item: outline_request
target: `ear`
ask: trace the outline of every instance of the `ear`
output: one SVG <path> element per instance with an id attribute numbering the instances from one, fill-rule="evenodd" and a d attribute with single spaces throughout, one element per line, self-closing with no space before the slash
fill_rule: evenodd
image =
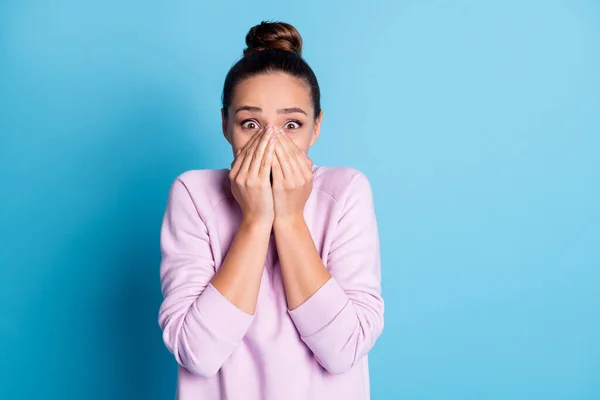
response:
<path id="1" fill-rule="evenodd" d="M 321 110 L 318 116 L 315 121 L 315 127 L 314 132 L 311 138 L 309 146 L 312 147 L 316 142 L 320 135 L 320 130 L 323 117 L 323 111 Z"/>
<path id="2" fill-rule="evenodd" d="M 227 118 L 225 114 L 225 111 L 222 107 L 221 111 L 222 123 L 222 131 L 224 136 L 227 141 L 231 144 L 231 140 L 228 134 L 227 123 Z"/>

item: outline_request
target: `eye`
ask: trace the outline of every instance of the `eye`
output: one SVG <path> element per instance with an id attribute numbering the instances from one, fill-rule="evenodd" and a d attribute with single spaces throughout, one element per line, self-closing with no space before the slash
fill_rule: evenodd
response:
<path id="1" fill-rule="evenodd" d="M 241 125 L 243 129 L 247 129 L 252 130 L 257 129 L 259 126 L 257 122 L 253 120 L 244 120 Z"/>
<path id="2" fill-rule="evenodd" d="M 290 130 L 298 129 L 303 125 L 298 121 L 289 121 L 284 125 L 285 129 Z"/>

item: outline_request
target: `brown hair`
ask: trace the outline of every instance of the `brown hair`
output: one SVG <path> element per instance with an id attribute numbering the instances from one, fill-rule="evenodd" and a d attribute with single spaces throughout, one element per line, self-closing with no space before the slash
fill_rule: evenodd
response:
<path id="1" fill-rule="evenodd" d="M 277 49 L 294 53 L 301 57 L 302 53 L 302 39 L 298 31 L 290 24 L 283 22 L 269 23 L 263 22 L 252 27 L 246 36 L 246 43 L 247 47 L 242 55 L 247 56 L 256 52 L 268 49 Z"/>
<path id="2" fill-rule="evenodd" d="M 320 89 L 314 72 L 302 57 L 302 39 L 299 33 L 292 25 L 282 22 L 268 22 L 264 21 L 252 27 L 246 36 L 246 48 L 243 53 L 243 57 L 229 70 L 225 80 L 222 97 L 223 112 L 227 117 L 235 86 L 241 81 L 256 75 L 265 74 L 272 72 L 283 72 L 305 81 L 310 89 L 315 116 L 316 119 L 321 112 L 320 101 Z"/>

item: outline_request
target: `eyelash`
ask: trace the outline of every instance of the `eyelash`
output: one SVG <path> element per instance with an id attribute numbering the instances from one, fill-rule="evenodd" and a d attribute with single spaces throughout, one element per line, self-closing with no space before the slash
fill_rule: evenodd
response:
<path id="1" fill-rule="evenodd" d="M 243 129 L 252 130 L 256 129 L 260 126 L 259 125 L 255 120 L 245 120 L 241 122 L 241 126 Z M 252 123 L 256 125 L 256 127 L 254 128 L 249 128 L 244 125 L 249 124 L 247 123 Z"/>
<path id="2" fill-rule="evenodd" d="M 293 128 L 291 128 L 291 130 L 295 130 L 300 128 L 302 127 L 302 123 L 300 121 L 294 120 L 293 120 L 286 122 L 287 123 L 283 126 L 287 126 L 288 124 L 292 124 L 292 123 L 297 125 L 297 127 Z"/>
<path id="3" fill-rule="evenodd" d="M 241 122 L 241 125 L 243 129 L 254 130 L 260 128 L 260 125 L 254 120 L 245 120 Z M 285 129 L 294 130 L 301 128 L 303 124 L 300 121 L 296 120 L 292 120 L 287 122 L 284 124 Z M 251 123 L 257 126 L 253 128 L 251 128 L 247 127 L 246 125 L 250 123 Z M 286 127 L 290 124 L 296 124 L 297 126 L 298 127 L 288 128 Z"/>

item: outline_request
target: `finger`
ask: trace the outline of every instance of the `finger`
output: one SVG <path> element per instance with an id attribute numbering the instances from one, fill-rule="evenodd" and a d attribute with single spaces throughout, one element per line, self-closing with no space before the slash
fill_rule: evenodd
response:
<path id="1" fill-rule="evenodd" d="M 292 158 L 296 157 L 296 155 L 294 147 L 296 147 L 295 144 L 288 134 L 287 136 L 284 131 L 280 129 L 279 130 L 282 144 L 284 148 L 288 154 L 290 158 Z"/>
<path id="2" fill-rule="evenodd" d="M 287 140 L 288 148 L 292 151 L 296 158 L 299 167 L 302 168 L 309 167 L 307 168 L 312 169 L 312 162 L 305 151 L 301 149 L 296 144 L 289 135 L 283 135 Z"/>
<path id="3" fill-rule="evenodd" d="M 309 181 L 312 177 L 312 161 L 308 157 L 304 151 L 300 149 L 289 135 L 287 135 L 282 130 L 282 136 L 281 134 L 283 144 L 289 156 L 289 161 L 295 178 L 302 178 Z"/>
<path id="4" fill-rule="evenodd" d="M 256 133 L 252 137 L 244 147 L 241 152 L 241 155 L 244 155 L 253 150 L 257 143 L 262 137 L 262 133 L 265 131 L 261 129 L 261 130 Z"/>
<path id="5" fill-rule="evenodd" d="M 275 150 L 275 137 L 271 134 L 262 160 L 261 165 L 259 172 L 259 176 L 263 179 L 268 179 L 271 172 L 272 168 L 273 159 L 275 158 L 274 154 Z"/>
<path id="6" fill-rule="evenodd" d="M 300 151 L 290 137 L 281 131 L 280 139 L 282 147 L 287 155 L 287 160 L 289 163 L 291 170 L 294 174 L 300 173 L 304 167 L 304 163 L 299 160 L 301 160 Z M 290 175 L 286 175 L 286 179 L 287 177 Z M 285 168 L 284 173 L 285 175 Z"/>
<path id="7" fill-rule="evenodd" d="M 249 173 L 253 176 L 258 175 L 262 165 L 265 152 L 270 142 L 272 135 L 272 127 L 268 127 L 262 134 L 262 136 L 258 143 L 255 151 L 253 154 L 252 161 L 250 167 Z"/>
<path id="8" fill-rule="evenodd" d="M 234 158 L 231 163 L 230 165 L 230 169 L 232 169 L 234 165 L 234 164 L 242 151 L 242 149 L 237 149 L 235 153 Z"/>
<path id="9" fill-rule="evenodd" d="M 264 135 L 260 132 L 255 134 L 251 140 L 253 142 L 248 144 L 242 153 L 243 155 L 243 160 L 241 163 L 240 169 L 238 173 L 247 174 L 249 170 L 253 157 L 257 147 L 260 142 L 260 140 Z"/>
<path id="10" fill-rule="evenodd" d="M 301 151 L 300 153 L 300 157 L 302 161 L 306 164 L 307 168 L 312 169 L 312 165 L 313 165 L 312 161 L 304 151 Z"/>
<path id="11" fill-rule="evenodd" d="M 280 187 L 283 185 L 284 177 L 283 172 L 280 161 L 279 160 L 275 154 L 275 151 L 272 151 L 273 156 L 272 157 L 272 162 L 271 167 L 273 179 L 273 187 Z M 277 144 L 275 144 L 275 149 L 277 146 Z"/>
<path id="12" fill-rule="evenodd" d="M 282 142 L 281 136 L 279 133 L 275 147 L 275 154 L 279 162 L 283 175 L 284 179 L 293 179 L 294 175 L 294 169 L 289 155 L 287 151 L 286 151 Z"/>
<path id="13" fill-rule="evenodd" d="M 312 168 L 313 164 L 311 159 L 309 158 L 307 153 L 303 150 L 296 146 L 299 161 L 302 166 L 312 172 Z"/>
<path id="14" fill-rule="evenodd" d="M 290 137 L 289 139 L 290 145 L 294 150 L 297 155 L 298 155 L 299 159 L 306 161 L 310 161 L 310 159 L 308 156 L 307 151 L 306 151 L 302 149 L 298 146 L 296 144 Z"/>
<path id="15" fill-rule="evenodd" d="M 232 177 L 236 176 L 238 171 L 241 165 L 241 161 L 244 157 L 240 157 L 241 151 L 242 150 L 238 150 L 236 156 L 232 162 L 231 165 L 230 177 Z"/>
<path id="16" fill-rule="evenodd" d="M 236 158 L 233 160 L 231 170 L 230 176 L 236 176 L 241 168 L 246 154 L 252 147 L 260 135 L 256 134 L 249 141 L 242 149 L 238 149 L 236 153 Z"/>

